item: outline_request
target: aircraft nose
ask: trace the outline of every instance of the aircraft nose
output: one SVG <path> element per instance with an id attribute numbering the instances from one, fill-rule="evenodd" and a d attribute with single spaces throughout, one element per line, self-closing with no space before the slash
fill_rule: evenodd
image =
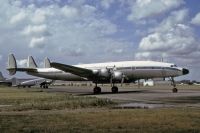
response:
<path id="1" fill-rule="evenodd" d="M 189 74 L 189 70 L 184 68 L 183 67 L 182 73 L 183 71 L 183 75 Z"/>

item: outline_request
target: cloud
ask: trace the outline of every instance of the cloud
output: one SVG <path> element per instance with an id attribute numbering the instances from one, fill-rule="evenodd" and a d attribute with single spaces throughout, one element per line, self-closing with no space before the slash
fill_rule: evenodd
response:
<path id="1" fill-rule="evenodd" d="M 27 65 L 27 59 L 23 59 L 19 60 L 16 60 L 18 67 L 26 67 Z"/>
<path id="2" fill-rule="evenodd" d="M 43 37 L 39 37 L 41 38 L 32 38 L 29 46 L 31 48 L 40 48 L 40 49 L 45 47 L 45 38 Z"/>
<path id="3" fill-rule="evenodd" d="M 114 0 L 101 0 L 101 6 L 106 9 L 110 8 L 111 4 L 114 3 Z"/>
<path id="4" fill-rule="evenodd" d="M 194 30 L 194 29 L 187 24 L 188 11 L 184 9 L 183 10 L 175 11 L 170 14 L 170 16 L 165 19 L 156 27 L 150 30 L 151 32 L 147 36 L 142 38 L 139 44 L 139 52 L 134 56 L 138 59 L 154 59 L 158 60 L 162 58 L 162 57 L 167 58 L 174 58 L 170 60 L 175 60 L 183 63 L 182 58 L 186 62 L 190 61 L 194 61 L 194 53 L 196 53 L 195 55 L 197 55 L 199 47 L 197 41 L 198 43 L 198 39 L 195 37 Z"/>
<path id="5" fill-rule="evenodd" d="M 70 19 L 75 18 L 79 16 L 79 12 L 77 8 L 66 5 L 67 6 L 64 6 L 61 10 L 61 14 L 62 12 L 65 17 Z"/>
<path id="6" fill-rule="evenodd" d="M 10 20 L 11 25 L 12 24 L 15 24 L 19 22 L 24 20 L 26 16 L 25 12 L 22 11 L 12 17 Z"/>
<path id="7" fill-rule="evenodd" d="M 155 16 L 161 14 L 174 8 L 176 8 L 185 3 L 184 2 L 183 0 L 152 0 L 136 0 L 136 2 L 132 2 L 131 5 L 131 12 L 128 16 L 128 20 L 132 21 L 136 21 L 147 18 Z"/>
<path id="8" fill-rule="evenodd" d="M 0 59 L 1 61 L 3 56 L 1 55 L 0 55 Z"/>
<path id="9" fill-rule="evenodd" d="M 191 22 L 192 24 L 200 26 L 200 13 L 196 14 L 197 15 L 193 18 L 192 18 Z"/>
<path id="10" fill-rule="evenodd" d="M 174 53 L 181 54 L 186 54 L 191 52 L 194 50 L 192 46 L 193 45 L 196 43 L 195 40 L 195 38 L 191 35 L 187 33 L 186 35 L 185 32 L 189 32 L 190 33 L 192 29 L 191 30 L 189 26 L 183 25 L 178 24 L 177 26 L 173 27 L 173 29 L 165 34 L 157 32 L 154 33 L 149 35 L 148 36 L 143 38 L 140 43 L 139 48 L 140 49 L 147 51 L 151 51 L 170 52 L 174 51 Z"/>
<path id="11" fill-rule="evenodd" d="M 31 19 L 32 22 L 36 24 L 40 24 L 45 22 L 48 15 L 52 15 L 50 14 L 52 13 L 47 10 L 40 9 L 36 9 L 34 13 L 32 18 Z"/>
<path id="12" fill-rule="evenodd" d="M 47 25 L 45 24 L 41 24 L 43 25 L 29 25 L 26 27 L 25 28 L 22 32 L 22 34 L 26 35 L 35 36 L 46 36 L 50 35 L 50 34 L 47 29 Z"/>

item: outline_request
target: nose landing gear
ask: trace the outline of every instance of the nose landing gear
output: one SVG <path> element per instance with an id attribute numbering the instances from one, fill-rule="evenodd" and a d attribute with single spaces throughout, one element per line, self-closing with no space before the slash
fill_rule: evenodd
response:
<path id="1" fill-rule="evenodd" d="M 176 84 L 173 77 L 171 77 L 171 82 L 173 83 L 171 83 L 173 86 L 172 92 L 175 93 L 179 92 L 178 91 L 177 87 L 176 89 Z"/>

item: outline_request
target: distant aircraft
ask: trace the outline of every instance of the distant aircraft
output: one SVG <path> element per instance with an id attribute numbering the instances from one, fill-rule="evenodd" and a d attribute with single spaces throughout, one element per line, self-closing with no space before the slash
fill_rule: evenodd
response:
<path id="1" fill-rule="evenodd" d="M 31 86 L 40 85 L 41 88 L 48 88 L 48 84 L 49 85 L 53 83 L 53 80 L 51 80 L 43 78 L 27 79 L 23 79 L 13 78 L 9 79 L 5 78 L 2 74 L 2 72 L 0 72 L 0 85 L 14 86 L 21 87 L 28 87 L 30 88 Z"/>
<path id="2" fill-rule="evenodd" d="M 41 88 L 48 88 L 48 84 L 49 86 L 53 81 L 54 80 L 50 80 L 43 78 L 38 78 L 36 79 L 28 80 L 21 82 L 20 82 L 17 84 L 16 85 L 17 87 L 21 87 L 22 85 L 23 88 L 28 87 L 30 88 L 32 86 L 40 85 Z"/>
<path id="3" fill-rule="evenodd" d="M 3 75 L 1 71 L 0 74 L 0 85 L 12 86 L 12 79 L 6 79 Z"/>
<path id="4" fill-rule="evenodd" d="M 8 58 L 8 66 L 7 70 L 9 71 L 10 75 L 14 75 L 18 71 L 22 71 L 27 72 L 27 74 L 36 76 L 55 80 L 78 81 L 91 81 L 96 84 L 93 90 L 95 94 L 101 93 L 101 88 L 96 85 L 102 83 L 110 83 L 112 87 L 111 90 L 114 94 L 118 92 L 118 87 L 114 83 L 129 83 L 141 79 L 166 78 L 170 78 L 173 86 L 173 92 L 175 93 L 178 91 L 175 84 L 174 77 L 188 74 L 189 70 L 184 68 L 178 67 L 175 64 L 169 63 L 150 61 L 126 61 L 118 62 L 98 63 L 92 64 L 72 65 L 68 65 L 54 62 L 50 63 L 49 59 L 46 59 L 46 63 L 48 64 L 49 68 L 38 68 L 32 56 L 28 57 L 28 68 L 17 68 L 16 60 L 13 54 L 10 54 Z"/>

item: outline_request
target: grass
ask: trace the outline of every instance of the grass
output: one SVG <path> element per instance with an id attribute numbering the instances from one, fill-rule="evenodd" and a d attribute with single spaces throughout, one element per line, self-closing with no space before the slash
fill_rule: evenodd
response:
<path id="1" fill-rule="evenodd" d="M 90 132 L 94 133 L 99 132 L 136 132 L 153 133 L 157 132 L 162 133 L 168 133 L 166 132 L 175 133 L 179 132 L 182 133 L 196 133 L 200 132 L 200 109 L 185 108 L 181 109 L 178 109 L 154 109 L 146 110 L 142 109 L 130 110 L 116 110 L 102 109 L 97 111 L 95 110 L 86 110 L 58 111 L 46 111 L 38 112 L 38 111 L 26 113 L 19 113 L 21 114 L 13 113 L 8 113 L 0 114 L 0 128 L 1 132 L 25 132 L 29 133 L 34 132 L 83 132 L 81 133 Z"/>
<path id="2" fill-rule="evenodd" d="M 43 92 L 40 90 L 34 89 L 36 90 L 27 90 L 11 88 L 0 88 L 0 105 L 7 105 L 3 107 L 0 107 L 0 111 L 16 111 L 35 110 L 44 110 L 63 109 L 68 109 L 87 108 L 92 108 L 96 107 L 109 106 L 114 104 L 115 103 L 110 100 L 106 99 L 101 99 L 93 97 L 87 97 L 73 96 L 69 94 L 63 93 L 51 93 Z"/>
<path id="3" fill-rule="evenodd" d="M 11 88 L 6 88 L 0 87 L 0 105 L 10 105 L 12 106 L 0 107 L 0 133 L 22 133 L 20 132 L 28 133 L 39 133 L 64 132 L 62 133 L 71 132 L 78 132 L 85 133 L 89 132 L 93 133 L 104 132 L 128 132 L 153 133 L 157 132 L 162 133 L 200 133 L 200 108 L 174 108 L 152 109 L 111 109 L 112 105 L 116 105 L 112 101 L 105 99 L 100 99 L 92 97 L 77 96 L 73 96 L 68 94 L 62 93 L 50 93 L 44 92 L 40 90 L 33 89 L 27 90 Z"/>

